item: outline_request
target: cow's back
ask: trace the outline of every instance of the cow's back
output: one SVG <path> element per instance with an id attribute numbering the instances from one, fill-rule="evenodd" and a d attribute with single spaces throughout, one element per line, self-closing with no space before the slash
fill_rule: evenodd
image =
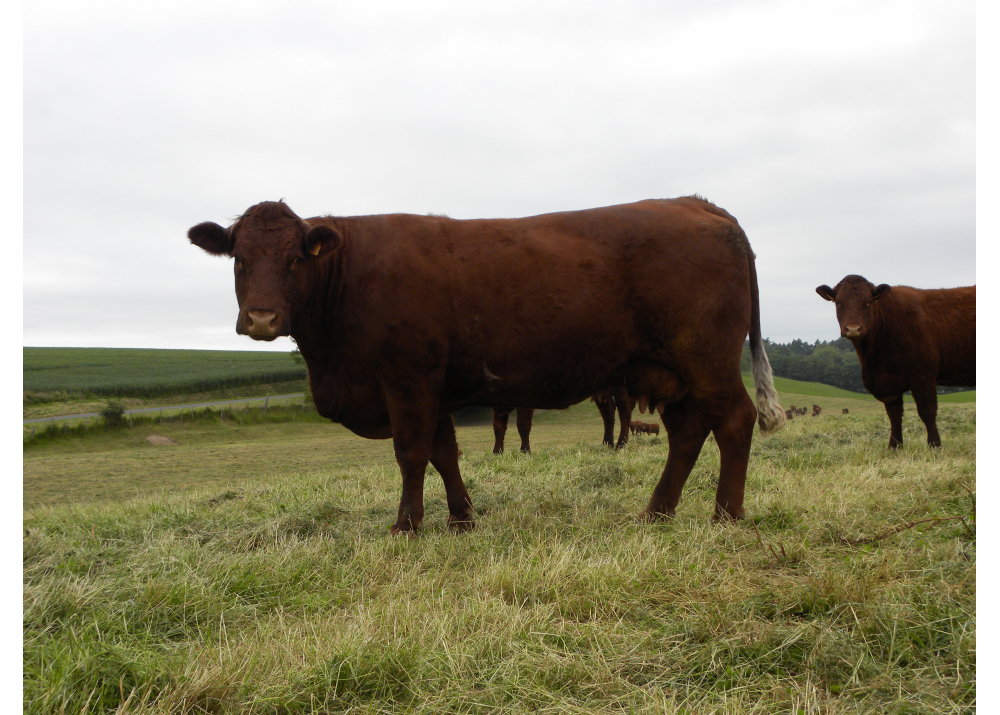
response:
<path id="1" fill-rule="evenodd" d="M 529 398 L 536 405 L 582 399 L 593 393 L 595 384 L 638 358 L 664 365 L 684 376 L 692 363 L 709 355 L 718 362 L 737 362 L 750 321 L 750 295 L 746 236 L 729 214 L 697 199 L 664 200 L 515 219 L 452 220 L 445 217 L 404 216 L 370 217 L 386 223 L 369 231 L 366 246 L 360 246 L 355 262 L 356 279 L 362 286 L 378 275 L 384 295 L 367 297 L 379 305 L 355 304 L 360 327 L 362 314 L 380 314 L 386 333 L 369 342 L 370 349 L 398 338 L 412 345 L 422 342 L 449 353 L 449 391 L 471 399 L 505 394 L 512 405 Z"/>
<path id="2" fill-rule="evenodd" d="M 883 324 L 881 341 L 882 345 L 876 354 L 891 353 L 892 371 L 913 376 L 928 374 L 940 385 L 975 386 L 976 300 L 976 286 L 945 289 L 919 289 L 906 286 L 894 286 L 887 298 L 875 303 L 881 308 L 879 318 Z"/>
<path id="3" fill-rule="evenodd" d="M 976 286 L 923 291 L 923 314 L 925 330 L 932 336 L 937 346 L 940 363 L 938 371 L 938 385 L 975 386 L 976 338 Z"/>

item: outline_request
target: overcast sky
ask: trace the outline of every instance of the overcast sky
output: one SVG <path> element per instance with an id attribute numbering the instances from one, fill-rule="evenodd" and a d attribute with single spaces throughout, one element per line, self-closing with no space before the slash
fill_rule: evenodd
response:
<path id="1" fill-rule="evenodd" d="M 38 0 L 24 4 L 23 345 L 291 350 L 288 338 L 264 345 L 237 335 L 231 260 L 211 257 L 187 243 L 186 230 L 204 220 L 227 224 L 255 202 L 284 198 L 300 216 L 434 211 L 457 218 L 510 217 L 699 193 L 736 215 L 757 254 L 763 334 L 775 341 L 833 339 L 839 334 L 833 308 L 813 290 L 856 272 L 875 282 L 945 288 L 976 283 L 975 8 L 974 2 L 724 2 L 287 2 L 76 3 Z"/>

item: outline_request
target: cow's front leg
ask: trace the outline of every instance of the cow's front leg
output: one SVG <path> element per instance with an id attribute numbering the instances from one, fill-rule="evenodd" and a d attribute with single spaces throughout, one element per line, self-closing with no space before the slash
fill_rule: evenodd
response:
<path id="1" fill-rule="evenodd" d="M 430 462 L 440 474 L 444 483 L 449 511 L 449 528 L 458 531 L 466 531 L 474 527 L 474 511 L 471 500 L 461 477 L 458 462 L 458 451 L 453 419 L 449 414 L 439 417 L 433 439 L 433 444 Z"/>
<path id="2" fill-rule="evenodd" d="M 929 380 L 923 383 L 911 385 L 911 390 L 917 409 L 918 415 L 926 427 L 928 445 L 932 447 L 941 447 L 940 435 L 936 423 L 936 417 L 938 409 L 938 398 L 936 390 L 936 384 Z"/>
<path id="3" fill-rule="evenodd" d="M 517 408 L 516 417 L 516 425 L 521 441 L 520 451 L 526 453 L 530 453 L 530 434 L 534 410 L 530 408 Z"/>
<path id="4" fill-rule="evenodd" d="M 426 468 L 431 455 L 437 422 L 438 400 L 428 391 L 418 391 L 411 388 L 404 391 L 384 390 L 391 424 L 395 456 L 402 475 L 402 492 L 397 520 L 391 528 L 393 534 L 415 532 L 421 525 L 424 513 L 423 488 Z"/>
<path id="5" fill-rule="evenodd" d="M 901 394 L 899 397 L 884 401 L 884 405 L 890 422 L 890 433 L 889 448 L 895 449 L 903 444 L 902 424 L 904 409 L 903 398 Z"/>

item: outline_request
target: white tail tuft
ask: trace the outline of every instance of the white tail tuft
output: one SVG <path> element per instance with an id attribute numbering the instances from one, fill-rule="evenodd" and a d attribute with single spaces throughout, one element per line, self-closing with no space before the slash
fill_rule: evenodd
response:
<path id="1" fill-rule="evenodd" d="M 779 403 L 777 394 L 773 384 L 772 370 L 762 343 L 756 343 L 751 339 L 750 343 L 752 373 L 756 390 L 758 417 L 758 423 L 763 434 L 768 434 L 776 432 L 783 428 L 786 422 L 785 413 Z"/>

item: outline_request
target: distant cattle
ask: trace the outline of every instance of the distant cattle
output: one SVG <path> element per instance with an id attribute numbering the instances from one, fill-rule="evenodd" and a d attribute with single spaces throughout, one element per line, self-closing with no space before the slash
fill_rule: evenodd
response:
<path id="1" fill-rule="evenodd" d="M 812 415 L 814 416 L 818 416 L 821 412 L 821 407 L 818 405 L 812 405 L 813 411 Z"/>
<path id="2" fill-rule="evenodd" d="M 632 408 L 624 387 L 600 392 L 592 396 L 592 401 L 596 403 L 604 424 L 603 444 L 620 450 L 627 443 L 629 431 L 628 427 Z M 504 449 L 504 441 L 509 415 L 515 408 L 495 408 L 492 411 L 495 440 L 493 454 L 501 454 Z M 516 408 L 516 423 L 521 442 L 520 451 L 530 453 L 530 433 L 532 424 L 534 408 Z M 614 440 L 615 413 L 616 409 L 621 421 L 621 431 L 616 445 Z"/>
<path id="3" fill-rule="evenodd" d="M 842 408 L 842 414 L 849 414 L 849 408 Z"/>
<path id="4" fill-rule="evenodd" d="M 743 230 L 728 212 L 696 196 L 510 219 L 457 220 L 438 215 L 319 216 L 303 220 L 282 202 L 263 202 L 249 208 L 229 228 L 207 221 L 189 229 L 188 240 L 213 255 L 233 257 L 238 307 L 237 332 L 261 341 L 291 335 L 305 360 L 313 400 L 320 414 L 367 438 L 392 438 L 403 489 L 392 533 L 418 530 L 424 517 L 423 486 L 428 462 L 442 475 L 453 529 L 471 529 L 475 512 L 460 473 L 452 413 L 467 406 L 563 408 L 619 385 L 661 414 L 670 441 L 666 465 L 642 515 L 651 521 L 674 515 L 684 485 L 710 433 L 721 451 L 714 519 L 742 518 L 747 470 L 755 421 L 768 433 L 785 424 L 762 340 L 755 255 Z M 747 334 L 758 406 L 747 395 L 740 373 L 741 354 Z"/>
<path id="5" fill-rule="evenodd" d="M 786 410 L 786 419 L 789 420 L 793 419 L 795 414 L 796 414 L 796 411 L 790 410 Z"/>
<path id="6" fill-rule="evenodd" d="M 639 421 L 631 421 L 630 428 L 633 434 L 650 434 L 659 435 L 659 424 L 655 423 L 647 423 Z"/>
<path id="7" fill-rule="evenodd" d="M 833 288 L 823 284 L 816 289 L 820 296 L 835 303 L 841 334 L 852 342 L 861 363 L 863 384 L 870 393 L 884 403 L 890 422 L 890 448 L 902 445 L 903 392 L 911 391 L 918 413 L 927 430 L 927 441 L 930 446 L 940 446 L 941 442 L 936 423 L 938 385 L 976 387 L 976 286 L 947 289 L 918 289 L 906 286 L 874 285 L 861 276 L 849 275 Z"/>

